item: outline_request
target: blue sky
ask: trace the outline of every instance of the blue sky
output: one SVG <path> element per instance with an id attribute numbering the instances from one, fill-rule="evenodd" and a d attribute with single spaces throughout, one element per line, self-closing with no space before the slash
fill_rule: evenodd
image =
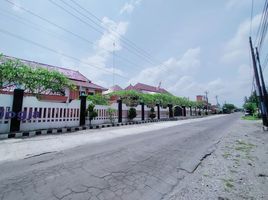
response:
<path id="1" fill-rule="evenodd" d="M 161 82 L 162 86 L 175 95 L 188 97 L 194 99 L 196 94 L 204 94 L 205 90 L 209 90 L 209 100 L 215 104 L 215 95 L 219 96 L 220 103 L 226 101 L 241 106 L 243 101 L 243 97 L 250 94 L 252 82 L 252 70 L 249 64 L 248 40 L 250 25 L 251 0 L 207 0 L 203 1 L 189 0 L 115 0 L 111 1 L 97 0 L 76 0 L 77 3 L 98 17 L 101 21 L 96 21 L 104 30 L 89 20 L 95 18 L 80 10 L 85 16 L 81 16 L 60 0 L 43 1 L 25 0 L 8 0 L 27 9 L 75 34 L 79 35 L 80 39 L 40 19 L 29 14 L 19 7 L 10 4 L 3 0 L 0 4 L 0 12 L 1 16 L 0 23 L 1 29 L 15 34 L 53 49 L 58 53 L 51 52 L 21 40 L 11 37 L 0 32 L 0 50 L 3 54 L 78 70 L 94 82 L 106 87 L 113 85 L 112 66 L 114 57 L 114 83 L 123 87 L 140 82 L 157 86 Z M 252 24 L 253 36 L 258 27 L 264 2 L 264 1 L 254 1 L 254 12 Z M 137 52 L 126 40 L 133 43 L 150 54 L 150 60 L 145 54 L 137 56 L 141 51 Z M 51 1 L 56 3 L 80 17 L 84 22 L 78 20 L 55 5 Z M 66 58 L 61 54 L 68 54 L 78 59 L 76 60 Z M 71 1 L 63 0 L 79 10 Z M 264 77 L 268 77 L 268 70 L 266 69 Z M 268 51 L 263 51 L 263 59 Z"/>

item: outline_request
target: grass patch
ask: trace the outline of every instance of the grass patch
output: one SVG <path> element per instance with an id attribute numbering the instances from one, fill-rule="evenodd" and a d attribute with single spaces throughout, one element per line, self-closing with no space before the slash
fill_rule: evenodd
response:
<path id="1" fill-rule="evenodd" d="M 261 119 L 255 116 L 243 116 L 242 119 L 245 120 L 259 120 Z"/>
<path id="2" fill-rule="evenodd" d="M 222 156 L 226 159 L 231 156 L 231 154 L 227 152 L 224 152 L 224 154 Z"/>
<path id="3" fill-rule="evenodd" d="M 246 155 L 248 155 L 250 151 L 251 151 L 253 147 L 254 147 L 256 146 L 250 143 L 247 143 L 243 141 L 239 140 L 236 141 L 237 145 L 235 148 L 235 150 L 246 153 Z"/>
<path id="4" fill-rule="evenodd" d="M 228 190 L 233 188 L 234 186 L 234 180 L 232 179 L 222 179 L 224 183 L 225 188 L 228 192 Z"/>

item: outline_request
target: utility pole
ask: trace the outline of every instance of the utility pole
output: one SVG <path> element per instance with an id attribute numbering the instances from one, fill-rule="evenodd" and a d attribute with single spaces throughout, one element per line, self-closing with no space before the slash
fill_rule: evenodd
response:
<path id="1" fill-rule="evenodd" d="M 261 81 L 261 88 L 263 93 L 263 97 L 264 103 L 266 109 L 265 111 L 267 123 L 268 121 L 268 97 L 266 88 L 264 79 L 262 71 L 262 67 L 260 62 L 258 49 L 256 46 L 256 55 L 259 68 L 260 75 Z"/>
<path id="2" fill-rule="evenodd" d="M 217 106 L 219 106 L 218 97 L 218 95 L 215 96 L 216 100 Z"/>
<path id="3" fill-rule="evenodd" d="M 262 91 L 260 86 L 260 82 L 258 73 L 256 61 L 253 47 L 251 37 L 249 37 L 250 48 L 251 52 L 252 59 L 254 72 L 256 83 L 258 90 L 261 110 L 262 119 L 263 123 L 263 126 L 267 127 L 268 126 L 267 119 L 265 114 L 265 110 L 264 105 Z"/>
<path id="4" fill-rule="evenodd" d="M 113 42 L 113 87 L 115 85 L 115 81 L 114 72 L 115 58 L 115 42 Z"/>
<path id="5" fill-rule="evenodd" d="M 208 114 L 208 91 L 205 91 L 206 97 L 206 114 Z"/>

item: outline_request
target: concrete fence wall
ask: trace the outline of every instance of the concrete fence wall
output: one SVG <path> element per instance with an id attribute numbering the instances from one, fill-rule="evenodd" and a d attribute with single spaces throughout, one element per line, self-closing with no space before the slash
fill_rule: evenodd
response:
<path id="1" fill-rule="evenodd" d="M 69 127 L 73 127 L 81 125 L 81 115 L 87 112 L 81 110 L 81 106 L 82 100 L 74 100 L 69 103 L 61 103 L 40 101 L 36 97 L 30 96 L 22 96 L 22 106 L 20 112 L 12 112 L 12 108 L 14 108 L 14 104 L 19 99 L 14 99 L 14 96 L 9 94 L 0 94 L 0 133 L 6 133 L 10 132 L 11 128 L 11 121 L 15 119 L 19 121 L 19 126 L 17 127 L 17 131 L 29 131 L 43 129 L 60 128 Z M 110 123 L 110 120 L 108 112 L 108 108 L 113 108 L 115 111 L 113 118 L 114 118 L 114 122 L 118 122 L 119 118 L 118 119 L 119 112 L 118 107 L 118 103 L 113 103 L 111 106 L 97 105 L 96 104 L 95 109 L 99 115 L 91 121 L 92 125 L 102 124 L 106 123 Z M 162 119 L 169 118 L 169 108 L 164 108 L 160 107 L 159 113 L 160 115 L 158 118 L 158 108 L 157 106 L 153 109 L 155 110 L 156 118 L 154 119 Z M 122 103 L 122 122 L 128 121 L 128 112 L 130 108 L 126 105 Z M 143 106 L 139 105 L 135 108 L 137 112 L 137 116 L 134 121 L 142 120 L 142 107 Z M 144 120 L 149 119 L 150 111 L 151 108 L 144 106 Z M 182 116 L 191 116 L 190 108 L 186 108 L 185 111 L 187 113 Z M 82 125 L 89 125 L 89 121 L 88 117 L 85 117 L 85 121 Z M 192 111 L 192 115 L 199 115 L 194 109 Z M 87 108 L 91 101 L 86 101 L 85 103 Z M 204 114 L 204 111 L 201 112 Z"/>

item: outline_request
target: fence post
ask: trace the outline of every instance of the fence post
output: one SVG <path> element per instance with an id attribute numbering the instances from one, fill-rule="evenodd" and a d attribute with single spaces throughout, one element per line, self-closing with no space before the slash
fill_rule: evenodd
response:
<path id="1" fill-rule="evenodd" d="M 172 104 L 168 104 L 169 110 L 169 118 L 173 118 L 173 105 Z"/>
<path id="2" fill-rule="evenodd" d="M 117 99 L 118 107 L 118 123 L 121 123 L 122 121 L 122 101 L 120 98 L 118 101 Z"/>
<path id="3" fill-rule="evenodd" d="M 141 118 L 143 122 L 145 119 L 144 105 L 144 103 L 140 103 L 141 107 Z"/>
<path id="4" fill-rule="evenodd" d="M 12 117 L 11 120 L 10 128 L 10 132 L 15 132 L 20 131 L 20 125 L 21 121 L 17 118 L 18 113 L 22 111 L 23 99 L 24 94 L 24 90 L 20 89 L 15 89 L 14 91 L 13 98 L 12 111 L 15 115 L 14 116 L 16 117 Z"/>
<path id="5" fill-rule="evenodd" d="M 182 106 L 183 110 L 183 116 L 186 116 L 186 107 L 184 106 Z"/>
<path id="6" fill-rule="evenodd" d="M 86 102 L 87 96 L 80 96 L 80 126 L 84 126 L 85 125 L 86 117 L 86 108 L 87 110 L 86 106 Z"/>
<path id="7" fill-rule="evenodd" d="M 157 108 L 157 119 L 160 119 L 160 104 L 156 104 Z"/>
<path id="8" fill-rule="evenodd" d="M 190 105 L 190 116 L 192 116 L 192 107 Z"/>

